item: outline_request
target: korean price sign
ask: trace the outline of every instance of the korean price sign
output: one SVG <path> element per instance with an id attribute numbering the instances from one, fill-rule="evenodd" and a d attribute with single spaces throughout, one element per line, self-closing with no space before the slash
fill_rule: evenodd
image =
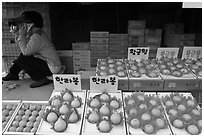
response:
<path id="1" fill-rule="evenodd" d="M 53 74 L 54 88 L 56 90 L 63 90 L 67 88 L 68 89 L 76 91 L 81 91 L 81 79 L 80 75 L 75 75 L 59 74 Z"/>
<path id="2" fill-rule="evenodd" d="M 105 91 L 103 90 L 110 91 L 114 91 L 118 90 L 118 77 L 114 75 L 111 75 L 107 76 L 91 76 L 90 79 L 90 90 L 98 92 L 96 91 Z"/>
<path id="3" fill-rule="evenodd" d="M 179 48 L 158 48 L 157 53 L 156 59 L 167 58 L 177 58 L 179 50 Z"/>
<path id="4" fill-rule="evenodd" d="M 134 48 L 128 48 L 128 59 L 135 60 L 139 60 L 137 61 L 144 59 L 148 59 L 149 55 L 149 47 L 138 47 Z"/>
<path id="5" fill-rule="evenodd" d="M 202 47 L 185 47 L 183 48 L 182 59 L 189 59 L 196 60 L 202 58 Z"/>

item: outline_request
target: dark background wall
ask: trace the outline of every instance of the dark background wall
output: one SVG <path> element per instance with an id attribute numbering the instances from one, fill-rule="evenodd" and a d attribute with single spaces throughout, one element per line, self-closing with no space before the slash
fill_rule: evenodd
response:
<path id="1" fill-rule="evenodd" d="M 71 43 L 76 42 L 88 42 L 90 39 L 89 35 L 91 31 L 108 31 L 111 33 L 127 33 L 128 20 L 146 20 L 146 28 L 159 28 L 163 29 L 165 24 L 170 23 L 184 23 L 185 27 L 185 33 L 202 33 L 202 9 L 182 9 L 182 2 L 142 2 L 127 2 L 129 3 L 121 2 L 103 2 L 90 3 L 72 2 L 60 2 L 52 3 L 54 2 L 50 3 L 49 2 L 52 35 L 52 39 L 57 49 L 71 49 Z"/>

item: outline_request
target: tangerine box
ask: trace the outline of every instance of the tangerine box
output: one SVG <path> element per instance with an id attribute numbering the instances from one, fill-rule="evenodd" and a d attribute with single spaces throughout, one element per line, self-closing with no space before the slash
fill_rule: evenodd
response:
<path id="1" fill-rule="evenodd" d="M 84 119 L 82 129 L 82 135 L 126 135 L 126 131 L 125 122 L 124 112 L 122 98 L 121 92 L 120 90 L 114 91 L 105 91 L 103 94 L 103 91 L 99 92 L 97 91 L 89 90 L 87 94 L 87 99 L 86 103 Z M 115 100 L 119 102 L 119 107 L 114 109 L 115 110 L 111 110 L 110 111 L 111 107 L 108 107 L 109 110 L 108 115 L 104 115 L 105 112 L 102 112 L 101 106 L 102 108 L 104 105 L 111 106 L 111 100 Z M 100 100 L 100 98 L 104 98 L 101 96 L 104 94 L 108 95 L 108 100 L 102 100 L 99 102 L 101 103 L 99 106 L 94 109 L 92 109 L 91 105 L 90 105 L 94 98 L 95 99 Z M 109 124 L 110 124 L 112 128 L 106 132 L 103 132 L 98 129 L 100 128 L 105 128 L 108 126 L 104 127 L 100 127 L 100 126 L 99 122 L 100 122 L 105 119 L 106 119 Z M 113 124 L 111 120 L 111 116 L 113 113 L 111 112 L 114 112 L 120 114 L 121 117 L 121 121 L 116 124 Z M 95 122 L 97 123 L 91 123 L 89 117 L 92 111 L 93 113 L 94 111 L 99 114 L 99 121 Z"/>
<path id="2" fill-rule="evenodd" d="M 181 119 L 184 117 L 180 115 L 187 114 L 190 114 L 192 116 L 192 110 L 194 109 L 200 111 L 194 114 L 198 114 L 194 117 L 191 117 L 190 121 L 195 121 L 193 120 L 199 121 L 197 120 L 202 120 L 202 117 L 200 116 L 201 117 L 197 116 L 200 115 L 197 113 L 200 113 L 202 116 L 201 109 L 197 103 L 196 103 L 192 106 L 187 106 L 188 100 L 192 101 L 195 100 L 191 93 L 182 92 L 184 93 L 172 92 L 169 93 L 165 92 L 159 92 L 161 93 L 157 93 L 157 95 L 160 99 L 162 103 L 163 108 L 164 106 L 164 111 L 167 119 L 172 130 L 174 136 L 175 135 L 190 135 L 189 131 L 188 133 L 185 127 L 181 128 L 180 129 L 174 126 L 173 125 L 172 120 L 173 122 L 172 116 L 173 114 L 171 110 L 170 109 L 167 109 L 167 101 L 172 102 L 173 102 L 173 105 L 170 107 L 174 109 L 174 111 L 178 112 L 177 115 L 179 115 L 177 118 L 179 117 L 179 120 L 181 117 Z M 183 107 L 180 106 L 180 109 L 179 106 L 180 105 L 184 105 L 187 110 L 182 111 Z M 185 122 L 185 126 L 189 125 L 191 123 L 189 122 Z M 181 100 L 176 100 L 175 96 L 177 96 L 177 99 L 181 97 Z M 194 123 L 193 123 L 193 125 L 198 125 Z M 171 115 L 170 112 L 170 110 L 171 111 Z M 176 118 L 176 116 L 174 117 Z M 184 122 L 183 120 L 182 122 Z M 200 132 L 199 134 L 201 134 Z"/>
<path id="3" fill-rule="evenodd" d="M 2 100 L 2 133 L 4 133 L 6 129 L 7 129 L 10 124 L 12 119 L 15 115 L 16 111 L 17 111 L 19 106 L 20 106 L 21 102 L 21 100 Z M 9 110 L 7 114 L 5 115 L 5 109 L 8 110 Z M 5 121 L 3 117 L 5 116 L 5 117 Z M 9 108 L 8 106 L 9 104 Z"/>
<path id="4" fill-rule="evenodd" d="M 39 127 L 45 108 L 48 103 L 47 101 L 22 101 L 20 105 L 16 111 L 14 115 L 11 119 L 11 121 L 7 127 L 7 128 L 4 133 L 4 134 L 9 135 L 30 135 L 34 135 Z"/>
<path id="5" fill-rule="evenodd" d="M 46 121 L 44 120 L 43 119 L 38 130 L 36 134 L 41 135 L 49 135 L 54 134 L 54 135 L 58 134 L 65 135 L 65 134 L 70 135 L 80 135 L 81 133 L 81 127 L 83 119 L 84 108 L 86 96 L 86 91 L 82 90 L 83 91 L 72 91 L 74 98 L 77 97 L 81 98 L 81 103 L 82 103 L 80 107 L 78 108 L 76 108 L 78 112 L 79 116 L 79 120 L 75 123 L 68 123 L 68 126 L 64 132 L 56 132 L 52 129 L 52 125 Z M 61 91 L 59 90 L 54 90 L 50 98 L 50 100 L 54 97 L 61 96 Z M 50 107 L 48 106 L 46 109 L 47 109 Z"/>
<path id="6" fill-rule="evenodd" d="M 170 128 L 164 113 L 162 110 L 163 108 L 156 94 L 156 92 L 139 92 L 136 91 L 132 92 L 123 92 L 122 96 L 123 96 L 124 107 L 125 111 L 126 120 L 127 130 L 128 135 L 146 135 L 150 134 L 159 135 L 172 135 Z M 141 125 L 145 123 L 148 124 L 152 124 L 144 121 L 142 123 L 140 120 L 137 128 L 134 128 L 131 124 L 133 119 L 142 120 L 142 118 L 141 116 L 145 113 L 149 114 L 151 118 L 152 119 L 153 119 L 152 123 L 157 123 L 156 122 L 155 119 L 157 118 L 154 117 L 156 116 L 151 113 L 152 111 L 154 108 L 158 108 L 160 110 L 160 114 L 159 118 L 164 120 L 166 123 L 163 127 L 162 129 L 158 129 L 155 133 L 155 130 L 157 126 L 155 125 L 152 127 L 155 128 L 152 133 L 145 133 L 143 127 L 144 129 L 145 125 L 141 126 Z M 156 103 L 156 105 L 155 107 L 151 105 L 151 100 Z M 151 110 L 147 108 L 151 108 L 152 110 Z"/>

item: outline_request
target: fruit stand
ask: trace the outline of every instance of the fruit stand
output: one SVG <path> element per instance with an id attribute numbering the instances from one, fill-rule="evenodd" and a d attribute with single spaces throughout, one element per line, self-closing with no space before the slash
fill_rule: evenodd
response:
<path id="1" fill-rule="evenodd" d="M 67 134 L 70 135 L 94 135 L 98 134 L 105 135 L 143 135 L 147 134 L 162 135 L 179 135 L 200 134 L 202 131 L 202 111 L 198 104 L 199 103 L 192 95 L 189 91 L 200 89 L 202 77 L 198 71 L 192 71 L 185 63 L 191 61 L 178 59 L 152 60 L 143 60 L 139 61 L 123 59 L 114 59 L 109 58 L 105 59 L 99 59 L 96 68 L 96 76 L 90 78 L 90 90 L 81 90 L 81 80 L 80 75 L 56 75 L 54 81 L 54 89 L 50 97 L 49 101 L 2 101 L 2 122 L 3 126 L 2 133 L 6 135 L 24 134 L 29 135 Z M 123 90 L 118 89 L 122 86 Z M 177 71 L 175 74 L 173 70 Z M 65 85 L 67 84 L 74 84 L 72 85 Z M 65 81 L 71 81 L 68 83 Z"/>

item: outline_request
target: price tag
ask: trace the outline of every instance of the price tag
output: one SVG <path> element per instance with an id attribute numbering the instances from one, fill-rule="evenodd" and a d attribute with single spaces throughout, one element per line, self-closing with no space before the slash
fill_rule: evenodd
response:
<path id="1" fill-rule="evenodd" d="M 90 79 L 90 90 L 98 92 L 96 91 L 105 91 L 103 90 L 112 91 L 117 91 L 118 89 L 118 77 L 114 75 L 111 75 L 107 76 L 91 76 Z"/>
<path id="2" fill-rule="evenodd" d="M 185 47 L 183 48 L 182 59 L 189 59 L 196 60 L 202 58 L 202 47 Z"/>
<path id="3" fill-rule="evenodd" d="M 138 47 L 134 48 L 128 48 L 128 59 L 140 61 L 140 60 L 145 59 L 145 60 L 148 59 L 149 55 L 149 47 Z"/>
<path id="4" fill-rule="evenodd" d="M 179 50 L 179 48 L 158 48 L 157 53 L 156 59 L 165 58 L 177 58 Z"/>
<path id="5" fill-rule="evenodd" d="M 56 90 L 63 90 L 67 88 L 68 89 L 76 91 L 81 91 L 81 79 L 80 75 L 75 75 L 59 74 L 53 74 L 54 88 Z"/>

